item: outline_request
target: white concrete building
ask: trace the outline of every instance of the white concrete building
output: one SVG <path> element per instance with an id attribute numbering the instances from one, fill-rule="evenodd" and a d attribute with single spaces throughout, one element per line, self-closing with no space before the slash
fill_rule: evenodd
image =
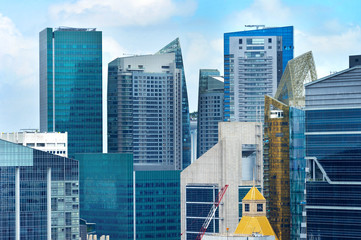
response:
<path id="1" fill-rule="evenodd" d="M 242 215 L 242 199 L 248 192 L 253 184 L 253 179 L 255 180 L 255 184 L 259 189 L 262 188 L 263 176 L 262 150 L 263 140 L 262 123 L 246 122 L 219 122 L 219 130 L 218 143 L 188 167 L 181 174 L 181 226 L 182 240 L 189 239 L 195 239 L 215 200 L 220 189 L 228 183 L 229 186 L 215 215 L 207 230 L 216 233 L 227 233 L 227 228 L 229 228 L 229 233 L 233 233 Z"/>
<path id="2" fill-rule="evenodd" d="M 68 132 L 63 133 L 57 132 L 46 132 L 42 133 L 34 131 L 23 131 L 25 132 L 4 133 L 0 133 L 0 139 L 2 139 L 11 142 L 43 151 L 64 157 L 68 157 Z"/>

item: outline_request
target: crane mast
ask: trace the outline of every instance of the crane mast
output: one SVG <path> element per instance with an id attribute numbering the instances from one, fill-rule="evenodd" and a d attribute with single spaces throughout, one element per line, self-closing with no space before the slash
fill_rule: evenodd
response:
<path id="1" fill-rule="evenodd" d="M 214 216 L 217 209 L 226 191 L 229 185 L 225 185 L 220 191 L 218 194 L 217 198 L 213 204 L 211 209 L 208 214 L 208 215 L 201 228 L 201 229 L 196 238 L 196 240 L 201 240 L 203 237 L 211 221 Z"/>

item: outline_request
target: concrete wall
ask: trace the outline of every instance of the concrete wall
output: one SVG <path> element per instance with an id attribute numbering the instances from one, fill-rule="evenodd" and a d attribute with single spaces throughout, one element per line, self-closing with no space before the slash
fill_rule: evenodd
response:
<path id="1" fill-rule="evenodd" d="M 242 144 L 257 144 L 257 162 L 255 172 L 255 184 L 262 185 L 263 168 L 262 155 L 263 157 L 262 146 L 262 123 L 242 122 L 221 122 L 219 125 L 219 140 L 217 144 L 184 170 L 181 174 L 181 233 L 186 230 L 186 214 L 185 210 L 186 204 L 186 185 L 193 185 L 217 184 L 220 188 L 227 184 L 229 185 L 222 201 L 223 205 L 219 205 L 219 217 L 225 219 L 220 221 L 219 229 L 221 233 L 225 233 L 228 226 L 230 234 L 234 232 L 239 222 L 238 209 L 239 211 L 238 200 L 238 186 L 248 185 L 252 185 L 254 181 L 242 181 Z M 183 234 L 181 239 L 185 239 L 185 234 Z"/>

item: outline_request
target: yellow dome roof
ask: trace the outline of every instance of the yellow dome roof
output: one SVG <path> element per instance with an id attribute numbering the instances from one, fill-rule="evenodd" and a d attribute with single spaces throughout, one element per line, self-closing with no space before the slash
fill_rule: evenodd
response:
<path id="1" fill-rule="evenodd" d="M 244 196 L 243 200 L 266 200 L 256 187 L 252 187 L 245 197 Z"/>

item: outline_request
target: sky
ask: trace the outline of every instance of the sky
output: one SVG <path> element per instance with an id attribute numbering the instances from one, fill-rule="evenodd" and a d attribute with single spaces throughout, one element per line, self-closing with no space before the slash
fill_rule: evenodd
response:
<path id="1" fill-rule="evenodd" d="M 348 56 L 361 54 L 361 0 L 305 0 L 301 1 L 287 0 L 60 0 L 16 0 L 12 1 L 0 0 L 0 132 L 14 132 L 22 129 L 39 128 L 39 32 L 47 27 L 56 28 L 60 26 L 95 28 L 103 32 L 103 80 L 106 85 L 107 65 L 113 59 L 130 54 L 149 54 L 154 53 L 179 36 L 181 44 L 191 112 L 197 110 L 197 97 L 199 68 L 218 68 L 223 75 L 223 33 L 246 30 L 245 25 L 263 24 L 269 27 L 294 26 L 295 57 L 311 50 L 314 56 L 318 77 L 324 77 L 335 71 L 340 71 L 348 67 Z"/>

